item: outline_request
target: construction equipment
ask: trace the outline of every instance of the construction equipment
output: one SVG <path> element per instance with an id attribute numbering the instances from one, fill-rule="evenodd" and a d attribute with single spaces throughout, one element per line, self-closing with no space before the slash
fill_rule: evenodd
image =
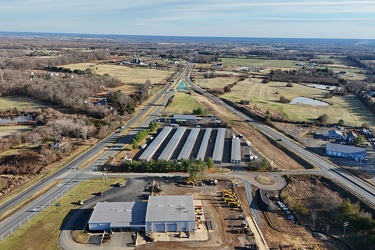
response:
<path id="1" fill-rule="evenodd" d="M 154 187 L 154 192 L 161 192 L 162 190 L 161 185 L 157 184 L 155 184 Z"/>
<path id="2" fill-rule="evenodd" d="M 230 190 L 222 190 L 222 194 L 232 194 L 234 193 Z"/>
<path id="3" fill-rule="evenodd" d="M 156 181 L 153 181 L 152 186 L 152 194 L 157 193 L 162 191 L 161 185 L 160 184 L 155 182 Z"/>
<path id="4" fill-rule="evenodd" d="M 240 205 L 239 201 L 230 201 L 229 203 L 228 201 L 228 206 L 236 207 L 240 207 Z"/>
<path id="5" fill-rule="evenodd" d="M 221 196 L 226 197 L 236 197 L 236 195 L 235 194 L 225 193 Z"/>
<path id="6" fill-rule="evenodd" d="M 191 179 L 187 179 L 186 181 L 186 185 L 192 185 L 193 187 L 196 186 L 196 181 Z"/>
<path id="7" fill-rule="evenodd" d="M 226 197 L 228 198 L 224 198 L 224 202 L 226 203 L 233 202 L 238 202 L 238 201 L 236 197 Z"/>

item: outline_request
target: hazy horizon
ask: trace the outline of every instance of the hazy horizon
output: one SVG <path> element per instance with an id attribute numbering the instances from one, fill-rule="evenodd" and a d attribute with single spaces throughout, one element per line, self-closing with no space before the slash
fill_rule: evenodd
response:
<path id="1" fill-rule="evenodd" d="M 4 0 L 0 12 L 0 21 L 3 25 L 0 29 L 9 32 L 65 33 L 74 34 L 84 34 L 164 36 L 215 37 L 283 38 L 355 39 L 375 39 L 375 1 L 365 0 L 332 0 L 328 1 L 324 0 L 254 0 L 250 1 L 244 0 L 224 1 L 192 0 L 188 1 L 162 0 L 156 2 L 151 0 L 137 1 L 109 0 L 104 2 L 84 0 L 79 1 L 67 0 L 58 2 L 45 0 Z"/>
<path id="2" fill-rule="evenodd" d="M 98 38 L 98 39 L 105 38 L 143 38 L 179 38 L 194 39 L 192 38 L 201 39 L 231 39 L 240 39 L 249 40 L 253 39 L 258 40 L 274 40 L 278 39 L 285 40 L 299 40 L 303 41 L 312 40 L 324 40 L 328 41 L 339 40 L 348 40 L 360 42 L 364 44 L 368 43 L 373 42 L 375 43 L 375 39 L 349 38 L 329 38 L 319 37 L 315 38 L 309 37 L 304 38 L 294 37 L 257 37 L 221 36 L 198 36 L 176 35 L 152 35 L 144 34 L 146 35 L 126 34 L 104 34 L 96 33 L 98 34 L 90 33 L 86 33 L 52 32 L 12 31 L 0 31 L 0 36 L 18 36 L 23 37 L 27 36 L 36 37 L 42 36 L 59 37 L 67 37 Z"/>

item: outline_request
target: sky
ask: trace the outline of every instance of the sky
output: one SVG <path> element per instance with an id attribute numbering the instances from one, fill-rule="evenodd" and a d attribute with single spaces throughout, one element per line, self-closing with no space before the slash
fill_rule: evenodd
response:
<path id="1" fill-rule="evenodd" d="M 185 36 L 233 37 L 307 38 L 340 38 L 375 39 L 375 0 L 231 0 L 86 0 L 1 0 L 0 11 L 0 31 L 70 33 L 97 34 Z"/>

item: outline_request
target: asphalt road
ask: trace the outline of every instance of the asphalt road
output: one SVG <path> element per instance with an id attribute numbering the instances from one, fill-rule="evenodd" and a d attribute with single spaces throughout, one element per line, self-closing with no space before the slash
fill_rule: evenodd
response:
<path id="1" fill-rule="evenodd" d="M 90 178 L 97 177 L 101 178 L 102 173 L 98 176 L 93 175 L 93 171 L 96 171 L 97 167 L 118 153 L 118 150 L 122 149 L 124 144 L 130 141 L 137 132 L 144 127 L 148 126 L 149 122 L 153 120 L 157 115 L 173 93 L 169 90 L 172 85 L 166 85 L 146 108 L 133 117 L 122 130 L 123 131 L 145 116 L 148 111 L 164 96 L 162 103 L 153 111 L 152 115 L 148 116 L 137 129 L 132 131 L 127 136 L 122 136 L 120 132 L 112 134 L 82 154 L 74 160 L 54 173 L 13 198 L 0 206 L 0 213 L 2 214 L 19 204 L 52 182 L 57 179 L 63 179 L 63 182 L 52 188 L 8 218 L 0 223 L 0 241 L 34 217 L 38 213 L 44 210 L 44 208 L 52 204 L 69 190 L 85 179 Z M 88 167 L 81 171 L 76 170 L 84 163 L 91 162 Z M 178 81 L 181 78 L 187 69 L 180 73 L 174 78 Z"/>
<path id="2" fill-rule="evenodd" d="M 121 133 L 114 133 L 107 138 L 90 149 L 72 162 L 6 203 L 0 206 L 0 213 L 2 213 L 18 204 L 56 179 L 62 178 L 63 182 L 52 188 L 16 213 L 0 223 L 0 240 L 1 240 L 28 221 L 32 219 L 35 215 L 54 202 L 72 188 L 85 179 L 97 177 L 101 178 L 102 172 L 96 172 L 96 166 L 99 165 L 109 158 L 114 156 L 124 143 L 130 141 L 137 131 L 136 130 L 125 136 L 121 136 Z M 262 175 L 270 175 L 279 176 L 287 173 L 306 174 L 317 173 L 334 179 L 366 201 L 370 204 L 375 205 L 375 187 L 345 171 L 321 157 L 310 152 L 301 146 L 274 130 L 266 126 L 251 119 L 195 85 L 190 81 L 189 74 L 193 64 L 189 64 L 186 71 L 176 78 L 185 78 L 186 82 L 192 85 L 193 89 L 200 92 L 218 104 L 223 106 L 245 120 L 251 123 L 257 128 L 275 139 L 282 139 L 281 143 L 292 151 L 300 154 L 313 164 L 321 169 L 319 170 L 311 170 L 293 171 L 273 173 L 262 173 Z M 164 96 L 162 104 L 157 107 L 152 114 L 145 119 L 139 127 L 145 127 L 150 121 L 154 120 L 169 98 L 175 92 L 169 91 L 170 85 L 167 85 L 145 109 L 129 121 L 126 127 L 128 127 L 135 123 L 138 119 L 143 118 L 150 108 L 156 104 L 158 100 Z M 260 173 L 251 173 L 238 171 L 228 174 L 249 180 L 253 178 Z M 80 171 L 76 170 L 81 164 L 92 159 L 88 167 Z M 156 174 L 153 176 L 168 176 L 168 174 Z M 284 183 L 278 183 L 275 187 L 279 188 Z M 105 148 L 109 149 L 102 154 L 98 155 Z M 225 174 L 213 176 L 227 176 Z M 129 174 L 125 175 L 129 177 L 133 175 Z M 151 177 L 154 174 L 146 174 Z M 93 160 L 96 155 L 97 158 Z"/>
<path id="3" fill-rule="evenodd" d="M 372 206 L 375 206 L 375 187 L 369 183 L 357 177 L 322 157 L 309 151 L 299 144 L 295 142 L 273 129 L 261 123 L 254 120 L 230 106 L 206 91 L 200 88 L 191 81 L 189 77 L 186 77 L 186 82 L 191 85 L 193 89 L 210 99 L 217 104 L 225 108 L 229 111 L 236 114 L 245 121 L 251 123 L 254 127 L 273 138 L 276 140 L 280 140 L 279 143 L 293 152 L 300 155 L 303 158 L 322 170 L 326 170 L 322 174 L 332 178 L 367 203 Z M 192 67 L 193 63 L 188 66 Z"/>

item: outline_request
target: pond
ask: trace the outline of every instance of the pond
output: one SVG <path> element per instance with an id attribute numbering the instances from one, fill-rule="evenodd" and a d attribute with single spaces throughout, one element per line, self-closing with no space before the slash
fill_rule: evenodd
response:
<path id="1" fill-rule="evenodd" d="M 337 88 L 337 86 L 326 85 L 320 84 L 307 84 L 308 87 L 312 87 L 321 89 L 326 90 L 333 90 Z"/>
<path id="2" fill-rule="evenodd" d="M 325 102 L 304 97 L 296 97 L 289 103 L 292 104 L 304 104 L 318 106 L 328 106 L 329 104 Z"/>
<path id="3" fill-rule="evenodd" d="M 0 124 L 14 123 L 21 122 L 27 122 L 31 120 L 32 119 L 32 115 L 31 114 L 27 114 L 27 115 L 16 116 L 12 117 L 6 117 L 0 118 Z"/>

